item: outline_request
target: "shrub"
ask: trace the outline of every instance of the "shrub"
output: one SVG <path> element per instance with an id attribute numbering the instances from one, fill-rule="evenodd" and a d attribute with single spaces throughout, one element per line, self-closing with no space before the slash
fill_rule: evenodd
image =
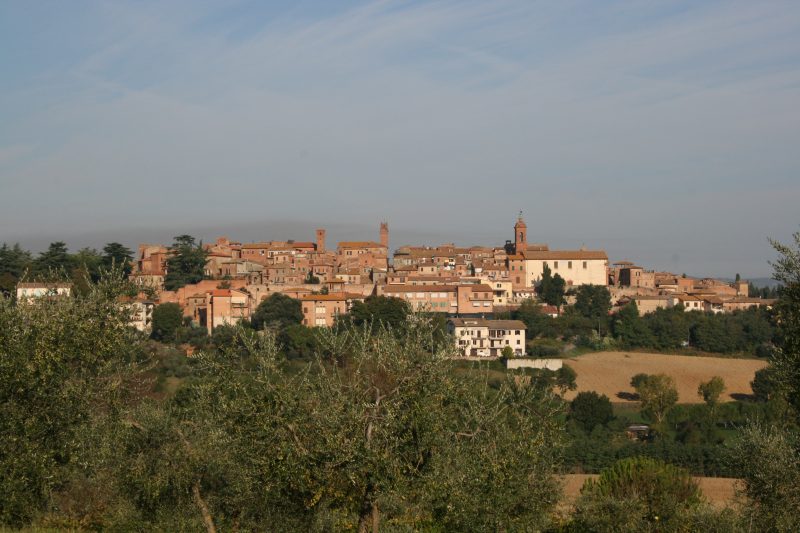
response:
<path id="1" fill-rule="evenodd" d="M 587 531 L 651 530 L 656 524 L 667 531 L 671 522 L 679 519 L 681 513 L 697 508 L 703 501 L 699 488 L 687 470 L 654 459 L 643 457 L 635 457 L 619 461 L 609 468 L 602 471 L 598 480 L 588 480 L 584 486 L 577 506 L 576 519 Z"/>

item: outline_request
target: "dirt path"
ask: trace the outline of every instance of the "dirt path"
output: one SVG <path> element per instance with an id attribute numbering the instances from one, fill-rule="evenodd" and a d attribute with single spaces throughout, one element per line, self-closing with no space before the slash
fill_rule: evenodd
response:
<path id="1" fill-rule="evenodd" d="M 721 376 L 727 385 L 722 401 L 731 401 L 738 395 L 746 395 L 753 394 L 750 385 L 756 371 L 766 366 L 766 362 L 758 360 L 672 355 L 630 352 L 599 352 L 581 356 L 564 362 L 577 372 L 577 390 L 567 393 L 567 399 L 571 399 L 579 392 L 592 390 L 608 396 L 612 402 L 629 402 L 634 401 L 631 397 L 634 391 L 630 384 L 630 380 L 633 375 L 640 373 L 652 374 L 663 373 L 674 378 L 678 390 L 680 403 L 699 403 L 703 401 L 697 394 L 698 385 L 716 375 Z"/>

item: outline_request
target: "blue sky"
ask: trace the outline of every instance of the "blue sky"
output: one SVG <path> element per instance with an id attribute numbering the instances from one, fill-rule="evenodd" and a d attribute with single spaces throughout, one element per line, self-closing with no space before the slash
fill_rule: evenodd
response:
<path id="1" fill-rule="evenodd" d="M 580 2 L 490 1 L 393 2 L 201 1 L 142 2 L 9 0 L 0 6 L 0 241 L 19 241 L 33 249 L 60 238 L 75 248 L 116 239 L 131 244 L 189 232 L 207 239 L 223 232 L 241 240 L 311 238 L 315 226 L 328 226 L 332 238 L 375 238 L 379 219 L 390 220 L 393 247 L 410 242 L 503 244 L 520 209 L 525 213 L 531 239 L 559 247 L 605 247 L 613 260 L 630 259 L 654 268 L 694 274 L 768 276 L 769 236 L 785 240 L 800 226 L 800 2 Z"/>

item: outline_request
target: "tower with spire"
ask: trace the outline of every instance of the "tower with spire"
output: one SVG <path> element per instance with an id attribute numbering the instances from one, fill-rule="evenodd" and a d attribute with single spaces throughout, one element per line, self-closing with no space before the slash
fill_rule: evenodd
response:
<path id="1" fill-rule="evenodd" d="M 515 235 L 514 244 L 515 253 L 522 253 L 527 247 L 527 227 L 523 219 L 523 214 L 520 210 L 517 222 L 514 226 L 514 231 Z"/>

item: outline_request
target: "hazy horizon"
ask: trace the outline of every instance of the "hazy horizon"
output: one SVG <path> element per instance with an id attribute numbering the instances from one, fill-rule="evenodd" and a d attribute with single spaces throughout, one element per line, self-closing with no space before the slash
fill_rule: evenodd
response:
<path id="1" fill-rule="evenodd" d="M 73 250 L 117 240 L 131 247 L 151 239 L 167 244 L 175 234 L 189 233 L 207 241 L 223 234 L 244 241 L 279 239 L 313 240 L 314 227 L 328 227 L 330 240 L 376 239 L 379 220 L 390 221 L 392 249 L 402 244 L 500 245 L 509 238 L 518 210 L 524 210 L 531 242 L 546 242 L 553 248 L 602 248 L 612 261 L 628 259 L 647 267 L 692 275 L 770 277 L 773 254 L 767 236 L 786 242 L 800 227 L 800 156 L 800 4 L 788 2 L 623 2 L 437 1 L 257 2 L 239 0 L 155 2 L 4 2 L 0 7 L 0 240 L 38 250 L 59 239 Z"/>
<path id="2" fill-rule="evenodd" d="M 139 227 L 126 229 L 89 231 L 64 238 L 57 237 L 55 233 L 50 236 L 32 236 L 4 241 L 10 244 L 18 242 L 25 248 L 37 253 L 45 250 L 51 242 L 64 241 L 73 253 L 84 247 L 100 249 L 109 242 L 120 242 L 136 252 L 138 243 L 157 243 L 169 245 L 175 235 L 188 234 L 207 244 L 222 236 L 246 243 L 273 240 L 315 241 L 315 228 L 326 228 L 326 242 L 328 247 L 333 247 L 341 240 L 379 240 L 377 220 L 373 226 L 365 224 L 318 224 L 300 220 L 274 221 L 231 223 L 219 226 L 179 225 L 174 228 Z M 671 256 L 643 243 L 641 248 L 629 254 L 624 252 L 631 249 L 630 243 L 612 238 L 599 238 L 593 241 L 565 236 L 555 239 L 541 238 L 535 229 L 529 224 L 529 242 L 546 243 L 553 249 L 577 249 L 584 245 L 590 249 L 602 249 L 608 252 L 610 262 L 630 260 L 646 268 L 698 277 L 712 276 L 732 279 L 738 272 L 745 279 L 771 278 L 771 268 L 767 262 L 775 258 L 772 252 L 763 260 L 763 267 L 750 270 L 733 268 L 734 262 L 707 263 L 709 267 L 692 270 L 683 268 L 688 262 L 681 257 L 680 250 L 673 251 Z M 506 240 L 513 238 L 513 229 L 506 228 L 495 236 L 485 230 L 468 234 L 417 230 L 406 227 L 395 227 L 390 221 L 390 246 L 391 252 L 403 245 L 424 245 L 435 246 L 452 242 L 459 246 L 502 246 Z"/>

